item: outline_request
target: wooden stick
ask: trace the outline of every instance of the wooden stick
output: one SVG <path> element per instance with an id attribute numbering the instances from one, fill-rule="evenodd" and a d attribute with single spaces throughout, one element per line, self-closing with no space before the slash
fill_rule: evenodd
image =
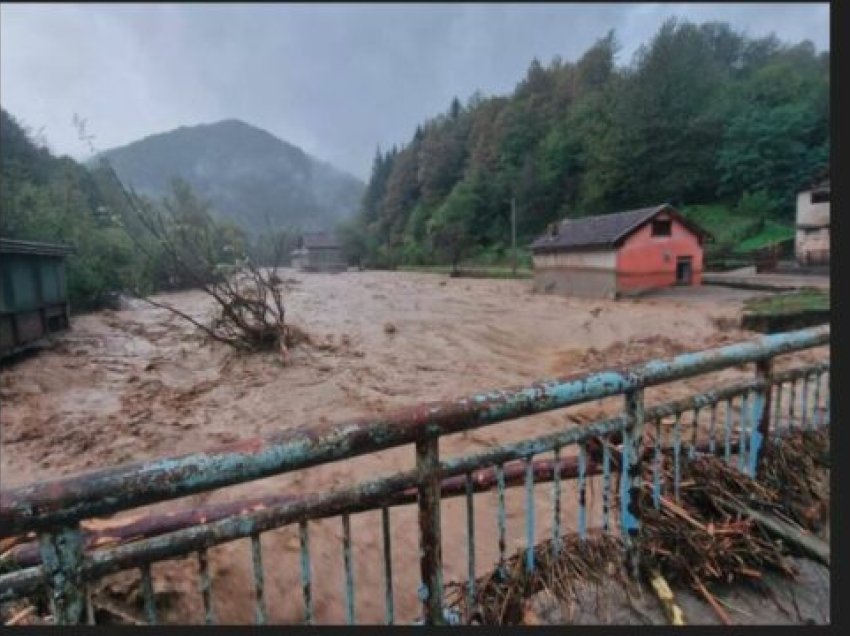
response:
<path id="1" fill-rule="evenodd" d="M 664 507 L 676 515 L 692 524 L 694 526 L 704 532 L 708 532 L 708 529 L 702 524 L 689 515 L 684 509 L 662 495 L 660 501 Z"/>
<path id="2" fill-rule="evenodd" d="M 659 599 L 666 615 L 672 625 L 685 625 L 684 616 L 682 610 L 676 605 L 672 591 L 660 572 L 656 570 L 652 572 L 651 579 L 651 584 Z"/>
<path id="3" fill-rule="evenodd" d="M 146 625 L 147 623 L 138 619 L 105 599 L 93 599 L 93 605 L 97 608 L 105 610 L 128 623 L 134 625 Z"/>
<path id="4" fill-rule="evenodd" d="M 718 616 L 721 621 L 724 625 L 731 625 L 732 622 L 727 613 L 722 608 L 715 597 L 708 591 L 699 579 L 694 578 L 694 582 L 697 589 L 703 596 Z"/>
<path id="5" fill-rule="evenodd" d="M 6 556 L 7 553 L 18 544 L 29 542 L 33 539 L 32 533 L 26 533 L 28 534 L 19 535 L 0 539 L 0 557 Z"/>
<path id="6" fill-rule="evenodd" d="M 806 554 L 823 565 L 830 567 L 830 549 L 828 544 L 814 536 L 805 534 L 789 524 L 759 512 L 743 505 L 728 501 L 727 505 L 744 515 L 750 517 L 771 533 L 793 544 Z"/>
<path id="7" fill-rule="evenodd" d="M 6 622 L 5 625 L 10 626 L 15 625 L 25 618 L 32 614 L 36 611 L 36 607 L 34 605 L 30 605 L 25 608 L 17 613 Z"/>

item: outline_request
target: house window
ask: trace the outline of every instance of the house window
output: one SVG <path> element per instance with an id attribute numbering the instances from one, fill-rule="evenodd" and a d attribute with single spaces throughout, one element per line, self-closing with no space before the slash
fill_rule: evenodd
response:
<path id="1" fill-rule="evenodd" d="M 671 236 L 671 220 L 656 220 L 652 222 L 651 236 Z"/>
<path id="2" fill-rule="evenodd" d="M 823 203 L 828 203 L 830 199 L 830 191 L 828 190 L 813 191 L 810 196 L 810 201 L 812 204 Z"/>

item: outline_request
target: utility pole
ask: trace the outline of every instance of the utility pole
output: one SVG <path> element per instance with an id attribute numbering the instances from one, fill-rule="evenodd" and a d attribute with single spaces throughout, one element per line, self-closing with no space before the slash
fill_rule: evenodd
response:
<path id="1" fill-rule="evenodd" d="M 517 263 L 516 246 L 516 211 L 515 198 L 512 198 L 511 203 L 512 232 L 512 271 L 514 276 L 516 276 Z"/>

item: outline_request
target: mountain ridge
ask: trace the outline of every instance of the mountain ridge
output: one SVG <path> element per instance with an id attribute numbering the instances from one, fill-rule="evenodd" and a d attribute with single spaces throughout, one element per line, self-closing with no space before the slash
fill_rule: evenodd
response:
<path id="1" fill-rule="evenodd" d="M 166 194 L 170 181 L 177 176 L 184 179 L 204 198 L 210 202 L 215 215 L 231 220 L 253 234 L 281 227 L 296 227 L 306 230 L 328 229 L 342 219 L 352 216 L 358 208 L 365 184 L 355 177 L 265 130 L 234 118 L 181 127 L 147 136 L 122 146 L 103 151 L 90 160 L 108 159 L 123 182 L 143 194 L 156 197 Z"/>

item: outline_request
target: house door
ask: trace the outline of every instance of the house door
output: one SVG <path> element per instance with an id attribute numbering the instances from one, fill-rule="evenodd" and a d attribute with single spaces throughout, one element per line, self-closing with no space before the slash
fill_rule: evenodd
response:
<path id="1" fill-rule="evenodd" d="M 681 285 L 690 285 L 692 280 L 692 257 L 688 256 L 684 257 L 678 257 L 676 265 L 676 284 Z"/>

